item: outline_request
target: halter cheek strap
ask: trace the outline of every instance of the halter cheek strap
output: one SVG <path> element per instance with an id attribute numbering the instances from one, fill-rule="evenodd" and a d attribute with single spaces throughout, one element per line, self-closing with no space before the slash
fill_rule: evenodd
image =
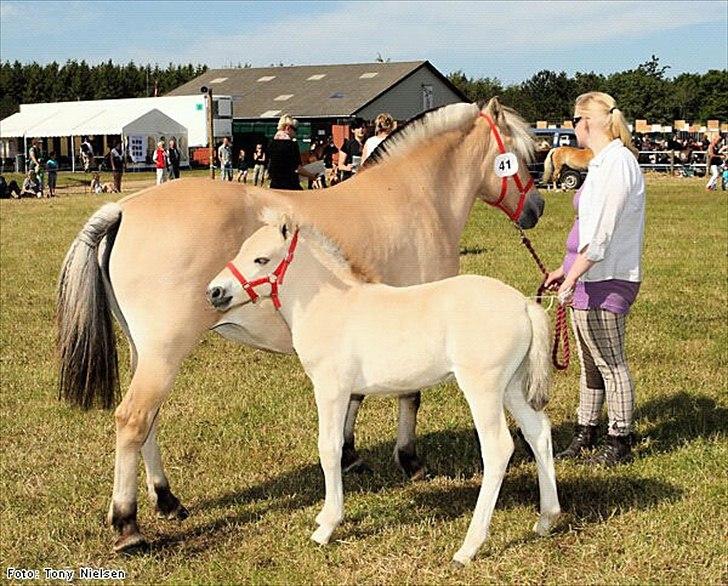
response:
<path id="1" fill-rule="evenodd" d="M 283 284 L 285 274 L 294 257 L 294 252 L 297 246 L 299 231 L 296 230 L 293 237 L 286 256 L 271 274 L 251 281 L 248 281 L 232 262 L 228 262 L 226 266 L 240 283 L 254 304 L 261 297 L 256 293 L 255 288 L 268 283 L 271 287 L 270 296 L 276 309 L 279 310 L 281 306 L 279 295 L 279 286 Z"/>
<path id="2" fill-rule="evenodd" d="M 521 214 L 525 201 L 526 196 L 533 187 L 534 182 L 533 177 L 529 177 L 529 181 L 524 186 L 517 172 L 512 177 L 519 191 L 520 195 L 515 211 L 511 214 L 502 204 L 507 194 L 508 186 L 508 177 L 502 177 L 501 190 L 500 196 L 496 202 L 485 202 L 502 210 L 512 221 L 517 221 Z M 500 154 L 504 154 L 507 152 L 503 141 L 497 126 L 490 115 L 482 113 L 478 114 L 487 121 L 496 140 Z"/>

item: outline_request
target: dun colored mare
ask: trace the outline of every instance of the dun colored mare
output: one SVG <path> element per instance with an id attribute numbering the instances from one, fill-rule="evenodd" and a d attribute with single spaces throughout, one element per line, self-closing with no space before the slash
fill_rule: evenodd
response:
<path id="1" fill-rule="evenodd" d="M 433 385 L 453 374 L 469 404 L 482 450 L 483 476 L 479 497 L 464 543 L 452 559 L 458 565 L 467 565 L 486 539 L 491 518 L 513 446 L 504 413 L 505 405 L 520 425 L 537 459 L 542 512 L 533 530 L 546 535 L 560 514 L 553 460 L 550 424 L 543 408 L 547 402 L 550 369 L 548 317 L 542 307 L 500 281 L 472 274 L 404 288 L 365 282 L 346 261 L 335 244 L 307 226 L 298 226 L 285 216 L 273 216 L 245 242 L 237 256 L 210 282 L 206 296 L 220 312 L 270 296 L 291 330 L 294 348 L 314 387 L 319 423 L 319 456 L 325 479 L 325 504 L 316 518 L 317 528 L 310 538 L 326 545 L 344 515 L 341 461 L 344 421 L 351 393 L 400 394 Z"/>
<path id="2" fill-rule="evenodd" d="M 553 188 L 557 189 L 558 183 L 564 167 L 570 168 L 576 171 L 586 171 L 589 163 L 593 157 L 593 152 L 587 148 L 579 148 L 563 146 L 551 149 L 548 154 L 544 162 L 544 173 L 542 179 L 543 183 L 553 182 Z"/>
<path id="3" fill-rule="evenodd" d="M 189 179 L 165 183 L 101 208 L 87 222 L 68 251 L 59 279 L 57 310 L 61 394 L 70 402 L 88 408 L 97 403 L 112 408 L 118 393 L 118 378 L 111 315 L 116 317 L 130 343 L 133 374 L 129 388 L 115 412 L 116 444 L 114 486 L 109 518 L 118 535 L 114 548 L 119 552 L 146 544 L 137 526 L 137 469 L 140 453 L 144 460 L 149 497 L 160 515 L 181 520 L 189 514 L 170 489 L 156 438 L 159 410 L 170 391 L 180 365 L 210 328 L 230 339 L 278 352 L 293 352 L 290 331 L 268 300 L 259 307 L 241 306 L 221 316 L 204 300 L 206 285 L 238 251 L 243 241 L 260 227 L 259 213 L 263 206 L 291 212 L 340 243 L 345 254 L 384 283 L 400 286 L 429 282 L 458 274 L 459 240 L 476 197 L 497 206 L 524 228 L 537 224 L 544 202 L 533 187 L 525 164 L 534 146 L 525 121 L 493 99 L 482 110 L 475 104 L 455 104 L 429 112 L 391 134 L 370 157 L 372 163 L 352 179 L 323 192 L 281 192 L 202 179 Z M 400 415 L 395 458 L 410 476 L 421 475 L 423 467 L 415 452 L 415 428 L 419 393 L 400 398 Z M 351 404 L 346 423 L 344 466 L 358 462 L 352 430 L 361 396 Z M 503 156 L 512 156 L 515 175 L 499 178 L 493 168 Z"/>

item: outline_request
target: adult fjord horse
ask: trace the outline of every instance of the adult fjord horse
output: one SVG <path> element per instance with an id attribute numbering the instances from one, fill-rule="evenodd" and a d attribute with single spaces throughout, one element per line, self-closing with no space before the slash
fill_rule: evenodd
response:
<path id="1" fill-rule="evenodd" d="M 337 241 L 348 258 L 367 269 L 385 284 L 404 286 L 437 280 L 458 274 L 460 237 L 476 197 L 498 206 L 524 227 L 534 226 L 543 209 L 543 202 L 531 183 L 525 163 L 534 148 L 526 123 L 494 98 L 482 110 L 475 104 L 455 104 L 430 112 L 395 132 L 372 155 L 375 163 L 354 178 L 324 192 L 279 192 L 200 179 L 179 180 L 150 188 L 114 204 L 107 204 L 90 218 L 69 249 L 59 280 L 57 311 L 61 394 L 70 402 L 88 408 L 98 401 L 107 408 L 114 405 L 118 384 L 116 357 L 110 314 L 114 314 L 130 342 L 133 374 L 130 386 L 116 410 L 116 448 L 114 489 L 108 518 L 118 534 L 114 549 L 122 552 L 146 544 L 137 526 L 137 468 L 140 452 L 144 459 L 149 497 L 162 517 L 182 519 L 189 513 L 171 492 L 156 438 L 158 413 L 182 362 L 208 330 L 213 329 L 230 339 L 277 352 L 292 352 L 290 331 L 268 300 L 263 307 L 244 306 L 226 313 L 222 319 L 205 300 L 206 286 L 260 224 L 259 213 L 264 206 L 291 212 Z M 423 469 L 413 445 L 419 393 L 400 399 L 400 417 L 395 457 L 411 476 Z M 509 179 L 494 175 L 495 158 L 506 149 L 517 154 L 518 173 Z M 347 463 L 358 460 L 354 447 L 353 426 L 358 404 L 355 400 L 346 423 Z"/>

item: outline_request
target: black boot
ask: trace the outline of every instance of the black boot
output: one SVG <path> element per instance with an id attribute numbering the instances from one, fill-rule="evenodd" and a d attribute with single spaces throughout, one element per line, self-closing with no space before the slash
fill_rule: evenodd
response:
<path id="1" fill-rule="evenodd" d="M 591 449 L 596 445 L 597 431 L 597 427 L 590 425 L 577 425 L 575 431 L 574 436 L 569 446 L 564 450 L 556 454 L 555 459 L 559 460 L 568 459 L 573 459 L 579 457 L 584 450 Z"/>
<path id="2" fill-rule="evenodd" d="M 632 440 L 632 436 L 616 436 L 608 435 L 604 444 L 595 456 L 589 460 L 589 463 L 607 467 L 611 467 L 618 464 L 627 463 L 632 460 L 631 450 Z"/>

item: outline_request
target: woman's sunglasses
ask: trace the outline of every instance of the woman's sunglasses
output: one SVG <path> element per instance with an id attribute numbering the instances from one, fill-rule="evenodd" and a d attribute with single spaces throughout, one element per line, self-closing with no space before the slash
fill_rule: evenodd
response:
<path id="1" fill-rule="evenodd" d="M 576 127 L 583 117 L 581 116 L 576 116 L 572 118 L 572 124 L 574 128 Z"/>

